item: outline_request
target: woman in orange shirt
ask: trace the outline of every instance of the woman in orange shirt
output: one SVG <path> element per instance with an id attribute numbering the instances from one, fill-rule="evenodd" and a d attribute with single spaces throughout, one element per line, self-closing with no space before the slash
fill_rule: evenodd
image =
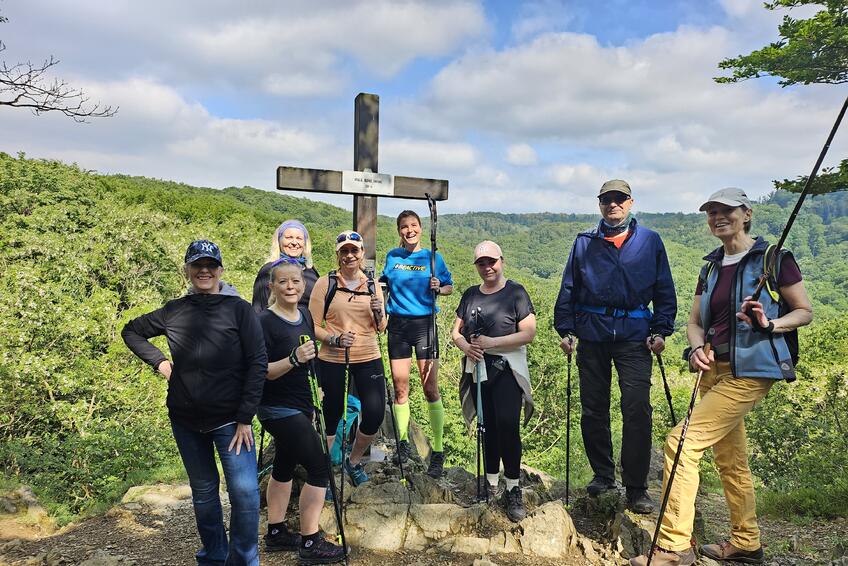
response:
<path id="1" fill-rule="evenodd" d="M 315 336 L 321 343 L 319 358 L 322 387 L 325 395 L 323 406 L 327 431 L 335 432 L 342 415 L 345 392 L 346 367 L 349 367 L 349 376 L 354 380 L 362 408 L 360 424 L 349 456 L 342 462 L 355 487 L 369 480 L 361 463 L 362 457 L 382 423 L 386 404 L 384 368 L 376 334 L 385 330 L 387 320 L 384 313 L 382 291 L 363 273 L 364 243 L 361 234 L 348 230 L 338 235 L 336 242 L 338 270 L 318 279 L 310 299 L 309 309 L 315 324 Z M 324 305 L 331 277 L 335 279 L 336 290 L 328 305 Z M 328 444 L 331 448 L 336 436 L 328 436 Z"/>

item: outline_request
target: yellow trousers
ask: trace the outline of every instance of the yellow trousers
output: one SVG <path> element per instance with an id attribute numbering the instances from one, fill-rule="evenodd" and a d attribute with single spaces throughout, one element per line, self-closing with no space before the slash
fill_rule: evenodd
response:
<path id="1" fill-rule="evenodd" d="M 769 391 L 775 380 L 754 378 L 737 378 L 732 375 L 729 362 L 715 362 L 711 369 L 703 374 L 699 391 L 701 400 L 694 408 L 669 497 L 657 544 L 666 550 L 679 551 L 689 549 L 695 514 L 695 503 L 699 482 L 699 462 L 705 450 L 712 447 L 723 486 L 731 521 L 731 543 L 738 548 L 751 551 L 760 548 L 760 534 L 756 519 L 755 496 L 747 454 L 747 441 L 744 420 L 746 415 Z M 664 448 L 665 464 L 663 492 L 664 494 L 682 429 L 682 422 L 670 432 Z"/>

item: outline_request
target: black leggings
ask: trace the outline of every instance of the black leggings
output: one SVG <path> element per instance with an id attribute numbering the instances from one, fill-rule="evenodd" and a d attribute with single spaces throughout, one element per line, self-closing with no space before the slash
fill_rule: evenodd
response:
<path id="1" fill-rule="evenodd" d="M 364 435 L 375 435 L 384 419 L 386 400 L 386 385 L 382 358 L 350 364 L 350 379 L 355 382 L 357 395 L 362 407 L 359 429 Z M 334 434 L 342 416 L 344 396 L 345 364 L 320 360 L 320 371 L 321 385 L 324 393 L 323 408 L 328 434 Z"/>
<path id="2" fill-rule="evenodd" d="M 279 482 L 286 482 L 291 481 L 296 464 L 301 464 L 307 472 L 307 484 L 317 487 L 327 487 L 329 482 L 327 463 L 319 435 L 313 427 L 310 418 L 301 412 L 296 415 L 262 422 L 262 426 L 275 438 L 275 456 L 273 464 L 272 477 Z"/>
<path id="3" fill-rule="evenodd" d="M 504 468 L 504 477 L 517 480 L 520 476 L 520 465 L 522 453 L 522 445 L 520 435 L 520 414 L 523 401 L 522 392 L 507 363 L 502 371 L 492 365 L 493 358 L 486 356 L 487 380 L 481 384 L 484 423 L 485 427 L 485 473 L 498 473 L 502 459 Z M 476 383 L 471 383 L 471 394 L 476 406 L 477 396 Z"/>

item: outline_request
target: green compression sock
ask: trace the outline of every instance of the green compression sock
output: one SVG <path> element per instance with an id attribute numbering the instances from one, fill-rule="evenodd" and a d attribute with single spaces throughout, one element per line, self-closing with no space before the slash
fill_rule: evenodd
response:
<path id="1" fill-rule="evenodd" d="M 410 410 L 408 401 L 402 404 L 396 403 L 394 405 L 394 412 L 397 423 L 400 440 L 408 440 L 408 432 L 410 417 Z"/>
<path id="2" fill-rule="evenodd" d="M 434 402 L 428 402 L 428 407 L 433 435 L 433 450 L 437 452 L 443 452 L 443 442 L 444 420 L 445 416 L 444 407 L 441 399 Z"/>

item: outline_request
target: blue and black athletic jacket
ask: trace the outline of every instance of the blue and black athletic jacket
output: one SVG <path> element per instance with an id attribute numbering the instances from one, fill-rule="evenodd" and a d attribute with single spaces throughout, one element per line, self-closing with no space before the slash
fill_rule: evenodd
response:
<path id="1" fill-rule="evenodd" d="M 677 307 L 676 294 L 664 245 L 656 232 L 638 225 L 635 218 L 630 221 L 628 237 L 618 250 L 613 243 L 604 239 L 600 222 L 595 229 L 578 234 L 564 269 L 560 291 L 555 305 L 554 325 L 561 337 L 571 333 L 582 340 L 604 342 L 642 341 L 652 334 L 667 336 L 673 333 Z"/>
<path id="2" fill-rule="evenodd" d="M 732 374 L 737 377 L 782 379 L 793 382 L 796 377 L 791 353 L 783 334 L 754 332 L 749 324 L 731 315 L 729 352 Z M 737 264 L 729 305 L 731 313 L 738 313 L 744 298 L 753 294 L 764 268 L 764 255 L 769 248 L 767 241 L 759 236 L 750 250 Z M 701 270 L 702 293 L 700 299 L 701 324 L 705 331 L 709 330 L 711 323 L 710 301 L 725 253 L 721 246 L 703 258 L 708 262 Z M 759 296 L 767 319 L 777 318 L 782 315 L 780 299 L 775 289 L 769 289 Z M 781 249 L 781 254 L 790 252 Z"/>

